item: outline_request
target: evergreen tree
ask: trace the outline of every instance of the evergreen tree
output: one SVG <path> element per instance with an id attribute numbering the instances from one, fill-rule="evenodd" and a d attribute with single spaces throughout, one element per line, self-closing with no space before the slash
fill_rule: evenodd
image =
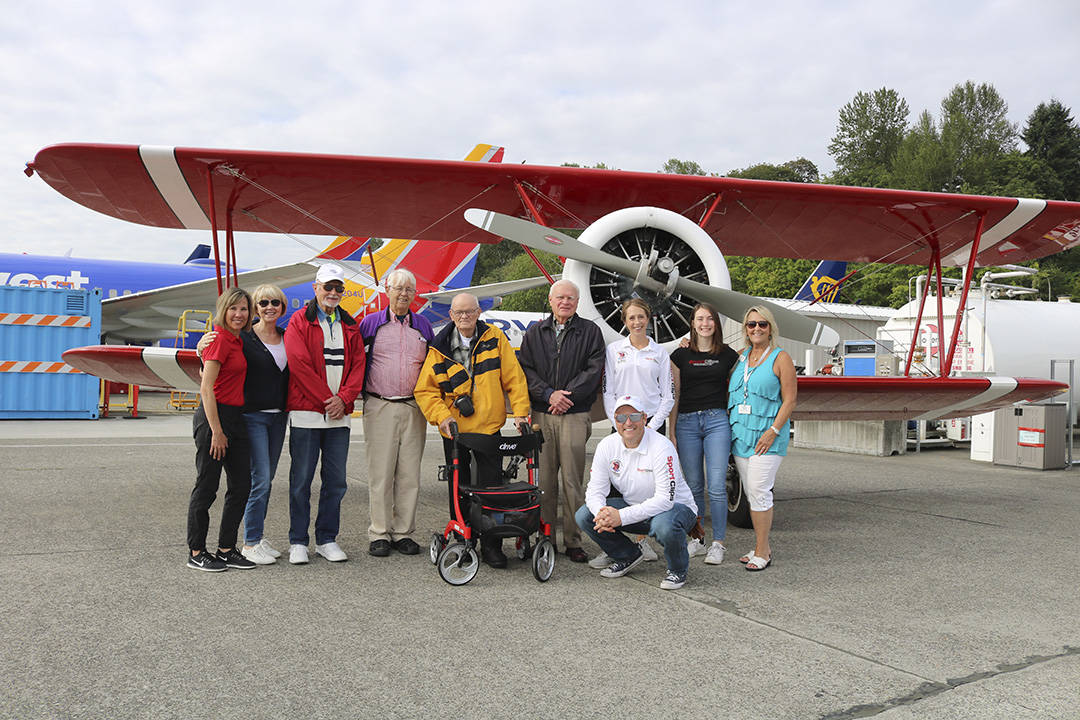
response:
<path id="1" fill-rule="evenodd" d="M 1053 99 L 1048 103 L 1040 103 L 1027 119 L 1021 138 L 1028 147 L 1026 155 L 1043 163 L 1055 172 L 1060 184 L 1059 194 L 1046 194 L 1041 196 L 1057 199 L 1080 200 L 1080 130 L 1069 109 L 1057 100 Z"/>

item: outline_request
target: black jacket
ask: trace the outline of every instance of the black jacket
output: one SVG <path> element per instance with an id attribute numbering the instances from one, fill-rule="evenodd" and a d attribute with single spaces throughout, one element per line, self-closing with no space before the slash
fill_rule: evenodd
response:
<path id="1" fill-rule="evenodd" d="M 601 383 L 605 362 L 605 346 L 600 328 L 594 323 L 575 314 L 568 321 L 560 350 L 556 349 L 554 322 L 551 315 L 528 329 L 523 338 L 519 358 L 527 380 L 531 405 L 534 411 L 547 412 L 549 407 L 549 396 L 556 390 L 570 390 L 573 405 L 568 413 L 588 412 L 596 399 Z"/>
<path id="2" fill-rule="evenodd" d="M 285 411 L 289 379 L 289 368 L 287 364 L 284 370 L 279 369 L 271 353 L 255 334 L 253 329 L 241 333 L 244 355 L 248 366 L 244 386 L 245 412 L 252 412 L 273 409 Z M 279 337 L 283 335 L 283 331 L 277 327 Z"/>

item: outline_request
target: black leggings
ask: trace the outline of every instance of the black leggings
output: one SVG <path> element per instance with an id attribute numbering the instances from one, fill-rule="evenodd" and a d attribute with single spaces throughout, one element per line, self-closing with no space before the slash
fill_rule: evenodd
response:
<path id="1" fill-rule="evenodd" d="M 236 546 L 239 525 L 242 520 L 251 485 L 249 438 L 242 407 L 217 403 L 220 423 L 229 443 L 223 458 L 216 460 L 210 456 L 212 432 L 201 404 L 193 417 L 193 432 L 196 448 L 196 481 L 189 500 L 187 531 L 188 548 L 193 551 L 205 550 L 209 524 L 209 509 L 216 498 L 222 469 L 226 471 L 227 487 L 221 518 L 218 542 L 218 548 L 232 548 Z"/>

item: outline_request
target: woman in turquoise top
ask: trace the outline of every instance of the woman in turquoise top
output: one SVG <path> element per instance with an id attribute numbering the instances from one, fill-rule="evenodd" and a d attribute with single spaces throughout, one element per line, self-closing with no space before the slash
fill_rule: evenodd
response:
<path id="1" fill-rule="evenodd" d="M 773 315 L 766 306 L 753 306 L 744 315 L 743 329 L 746 346 L 732 372 L 729 383 L 728 408 L 732 437 L 732 450 L 744 492 L 749 502 L 751 519 L 755 533 L 755 548 L 740 558 L 750 572 L 763 570 L 771 564 L 772 553 L 769 538 L 773 514 L 773 487 L 777 470 L 787 449 L 790 431 L 790 417 L 796 406 L 797 381 L 792 358 L 774 344 L 779 332 Z"/>

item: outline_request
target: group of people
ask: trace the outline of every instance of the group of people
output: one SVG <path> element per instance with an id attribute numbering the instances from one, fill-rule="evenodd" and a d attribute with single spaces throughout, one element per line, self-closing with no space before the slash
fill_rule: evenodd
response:
<path id="1" fill-rule="evenodd" d="M 348 558 L 337 542 L 352 412 L 360 400 L 367 451 L 370 516 L 369 555 L 419 554 L 413 534 L 427 422 L 439 428 L 448 465 L 452 457 L 451 421 L 461 432 L 497 435 L 509 416 L 515 424 L 536 423 L 546 439 L 539 465 L 542 521 L 561 529 L 565 554 L 572 562 L 587 562 L 607 578 L 622 577 L 643 561 L 658 558 L 647 537 L 660 541 L 668 569 L 660 587 L 673 590 L 685 585 L 690 558 L 703 553 L 707 564 L 722 563 L 727 514 L 726 475 L 729 454 L 733 454 L 751 510 L 756 546 L 739 559 L 752 572 L 771 565 L 772 486 L 787 445 L 797 386 L 792 359 L 776 346 L 777 324 L 766 306 L 751 307 L 743 321 L 744 350 L 739 354 L 723 342 L 718 312 L 704 303 L 694 309 L 690 337 L 670 355 L 647 334 L 653 316 L 647 302 L 631 298 L 621 308 L 628 335 L 606 346 L 599 326 L 577 314 L 580 289 L 560 279 L 549 288 L 550 315 L 526 331 L 518 357 L 500 329 L 481 320 L 477 297 L 461 292 L 450 303 L 450 322 L 435 335 L 429 322 L 409 309 L 416 292 L 416 278 L 401 268 L 386 277 L 387 309 L 368 314 L 359 324 L 339 306 L 344 290 L 344 270 L 329 263 L 318 268 L 314 284 L 315 298 L 292 316 L 283 334 L 275 324 L 285 311 L 285 297 L 279 288 L 262 285 L 251 295 L 235 287 L 219 297 L 213 330 L 198 345 L 203 363 L 202 402 L 194 417 L 197 474 L 188 516 L 189 566 L 201 570 L 249 569 L 281 557 L 263 535 L 267 501 L 288 425 L 291 456 L 289 562 L 307 564 L 312 481 L 320 457 L 322 482 L 315 525 L 315 553 L 334 563 Z M 461 483 L 501 485 L 500 458 L 458 447 Z M 601 440 L 586 472 L 586 444 L 593 429 L 590 411 L 600 395 L 615 432 Z M 210 506 L 216 497 L 222 468 L 228 480 L 216 552 L 206 550 Z M 481 558 L 494 568 L 507 566 L 500 539 L 481 538 Z M 702 543 L 706 487 L 712 519 L 712 544 Z M 582 546 L 583 533 L 597 543 L 602 553 L 590 560 Z M 244 521 L 244 543 L 237 547 L 240 518 Z"/>

